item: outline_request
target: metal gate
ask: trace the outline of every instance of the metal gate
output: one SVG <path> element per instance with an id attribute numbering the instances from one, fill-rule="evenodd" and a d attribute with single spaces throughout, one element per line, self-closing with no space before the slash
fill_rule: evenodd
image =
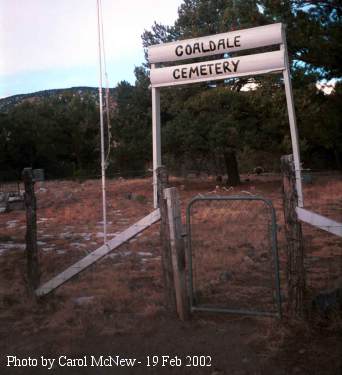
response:
<path id="1" fill-rule="evenodd" d="M 281 316 L 281 305 L 280 286 L 277 244 L 277 228 L 275 211 L 271 201 L 258 196 L 200 196 L 191 200 L 187 208 L 187 260 L 189 267 L 188 279 L 191 311 L 221 312 L 254 315 Z"/>

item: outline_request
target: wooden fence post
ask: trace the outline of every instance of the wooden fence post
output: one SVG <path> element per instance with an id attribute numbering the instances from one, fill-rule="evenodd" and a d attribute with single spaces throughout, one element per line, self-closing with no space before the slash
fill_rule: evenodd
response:
<path id="1" fill-rule="evenodd" d="M 37 234 L 36 211 L 36 199 L 34 189 L 34 182 L 32 168 L 25 168 L 22 173 L 23 180 L 25 189 L 24 200 L 26 211 L 26 243 L 27 265 L 27 273 L 29 288 L 33 291 L 39 286 L 40 280 L 40 276 L 39 257 L 37 243 Z"/>
<path id="2" fill-rule="evenodd" d="M 163 194 L 164 190 L 168 187 L 168 176 L 167 169 L 163 166 L 159 166 L 156 171 L 157 179 L 158 206 L 160 210 L 161 221 L 160 232 L 161 245 L 162 275 L 164 284 L 165 296 L 165 303 L 168 309 L 176 312 L 176 304 L 174 290 L 173 273 L 171 256 L 171 252 L 169 230 L 168 218 L 167 211 L 167 204 L 164 198 Z"/>
<path id="3" fill-rule="evenodd" d="M 296 178 L 294 164 L 292 155 L 286 155 L 281 157 L 281 166 L 283 177 L 283 205 L 285 224 L 285 232 L 287 244 L 287 271 L 286 275 L 288 291 L 288 309 L 291 316 L 296 317 L 304 317 L 304 312 L 305 278 L 304 255 L 304 250 L 302 234 L 302 226 L 298 218 L 296 210 L 298 199 L 296 187 Z"/>
<path id="4" fill-rule="evenodd" d="M 175 291 L 177 312 L 180 319 L 185 321 L 189 316 L 189 302 L 187 292 L 185 264 L 185 246 L 183 236 L 180 205 L 177 188 L 168 188 L 163 191 L 167 202 L 168 217 L 171 253 L 173 271 L 174 287 Z"/>

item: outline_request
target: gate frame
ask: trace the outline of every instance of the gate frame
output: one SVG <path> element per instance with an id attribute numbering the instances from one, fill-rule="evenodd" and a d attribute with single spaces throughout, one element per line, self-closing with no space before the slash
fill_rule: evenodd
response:
<path id="1" fill-rule="evenodd" d="M 202 196 L 194 197 L 188 204 L 186 210 L 186 222 L 187 242 L 186 249 L 188 265 L 188 285 L 189 291 L 190 311 L 193 312 L 197 311 L 219 313 L 227 313 L 262 316 L 269 316 L 281 318 L 282 316 L 282 305 L 280 287 L 279 262 L 277 240 L 277 230 L 276 213 L 271 200 L 258 196 L 243 196 L 233 195 L 231 196 Z M 269 208 L 271 215 L 271 240 L 272 254 L 274 263 L 275 291 L 275 298 L 277 313 L 272 312 L 253 310 L 206 307 L 195 304 L 194 300 L 192 252 L 191 235 L 191 209 L 195 202 L 200 201 L 262 201 Z"/>

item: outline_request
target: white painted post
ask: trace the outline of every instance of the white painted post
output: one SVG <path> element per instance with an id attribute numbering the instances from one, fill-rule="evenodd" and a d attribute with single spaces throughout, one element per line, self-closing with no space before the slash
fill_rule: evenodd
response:
<path id="1" fill-rule="evenodd" d="M 290 127 L 291 138 L 294 161 L 296 181 L 296 185 L 298 198 L 298 207 L 304 207 L 302 184 L 301 169 L 300 154 L 299 143 L 298 130 L 297 128 L 295 111 L 290 74 L 290 68 L 288 59 L 288 55 L 286 37 L 286 35 L 283 24 L 283 44 L 279 47 L 284 50 L 285 65 L 285 69 L 283 73 L 287 105 L 288 115 Z"/>
<path id="2" fill-rule="evenodd" d="M 158 208 L 157 173 L 157 169 L 161 164 L 161 146 L 160 123 L 160 89 L 152 87 L 152 126 L 153 148 L 153 182 L 154 204 L 154 208 Z M 151 64 L 151 69 L 155 69 L 155 64 Z"/>

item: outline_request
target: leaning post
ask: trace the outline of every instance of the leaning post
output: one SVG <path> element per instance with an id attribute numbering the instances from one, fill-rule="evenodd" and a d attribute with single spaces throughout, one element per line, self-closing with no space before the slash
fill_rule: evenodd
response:
<path id="1" fill-rule="evenodd" d="M 302 225 L 298 218 L 296 210 L 298 203 L 298 198 L 296 186 L 296 176 L 293 155 L 286 155 L 281 158 L 281 166 L 283 178 L 283 205 L 285 224 L 285 232 L 287 244 L 287 265 L 286 274 L 288 293 L 288 308 L 289 312 L 292 317 L 304 317 L 304 299 L 306 282 L 305 278 L 304 255 L 304 250 L 302 232 Z"/>
<path id="2" fill-rule="evenodd" d="M 27 273 L 28 283 L 31 293 L 39 286 L 40 280 L 40 273 L 39 258 L 37 242 L 36 201 L 34 189 L 34 181 L 32 168 L 25 168 L 22 173 L 25 191 L 24 196 L 24 200 L 26 211 L 26 244 L 27 266 Z"/>
<path id="3" fill-rule="evenodd" d="M 187 292 L 186 275 L 185 246 L 183 235 L 183 229 L 181 217 L 181 211 L 178 193 L 177 189 L 175 187 L 171 188 L 168 188 L 163 191 L 167 202 L 167 206 L 169 230 L 171 251 L 171 255 L 173 271 L 174 286 L 176 301 L 176 306 L 178 315 L 181 320 L 187 320 L 189 317 L 189 301 Z"/>

